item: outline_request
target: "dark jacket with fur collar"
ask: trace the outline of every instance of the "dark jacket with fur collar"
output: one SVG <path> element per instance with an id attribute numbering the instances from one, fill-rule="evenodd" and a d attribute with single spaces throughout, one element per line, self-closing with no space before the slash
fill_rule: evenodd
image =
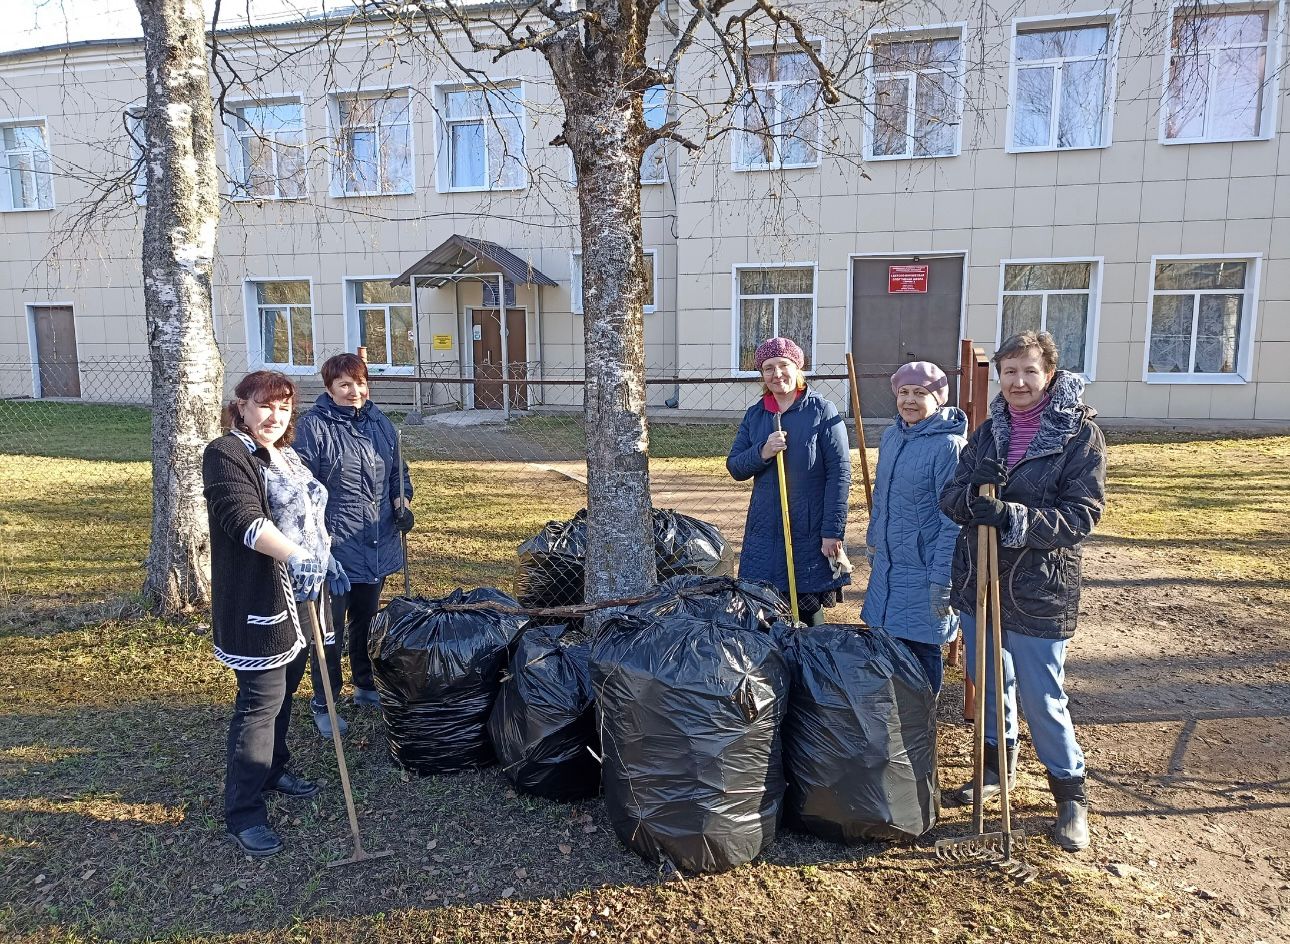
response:
<path id="1" fill-rule="evenodd" d="M 1040 427 L 1023 458 L 1010 472 L 999 497 L 1008 505 L 1010 523 L 1000 531 L 1000 564 L 1003 628 L 1034 637 L 1065 639 L 1075 634 L 1082 580 L 1082 543 L 1102 516 L 1105 498 L 1106 447 L 1103 435 L 1093 420 L 1096 412 L 1082 402 L 1083 380 L 1065 371 L 1058 371 L 1050 387 L 1051 399 L 1042 416 Z M 953 520 L 963 526 L 957 541 L 952 566 L 953 603 L 960 611 L 976 614 L 976 528 L 967 526 L 969 497 L 976 489 L 968 479 L 981 459 L 1007 460 L 1012 421 L 1001 394 L 991 402 L 990 419 L 974 431 L 960 457 L 955 474 L 941 493 L 941 509 Z"/>

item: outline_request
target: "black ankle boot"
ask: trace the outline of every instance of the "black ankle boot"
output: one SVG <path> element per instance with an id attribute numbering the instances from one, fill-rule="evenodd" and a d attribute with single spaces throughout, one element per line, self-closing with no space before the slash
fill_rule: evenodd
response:
<path id="1" fill-rule="evenodd" d="M 1065 850 L 1075 852 L 1086 848 L 1090 842 L 1087 814 L 1087 797 L 1084 777 L 1056 778 L 1050 773 L 1048 777 L 1050 788 L 1057 803 L 1057 820 L 1054 835 L 1055 842 Z"/>
<path id="2" fill-rule="evenodd" d="M 1000 795 L 998 764 L 998 752 L 996 747 L 987 743 L 985 747 L 985 764 L 983 792 L 983 802 L 989 802 Z M 1007 763 L 1009 768 L 1009 778 L 1008 783 L 1010 791 L 1016 786 L 1016 775 L 1019 753 L 1019 744 L 1011 744 L 1008 749 Z M 974 781 L 970 780 L 952 794 L 953 802 L 963 806 L 973 805 Z"/>

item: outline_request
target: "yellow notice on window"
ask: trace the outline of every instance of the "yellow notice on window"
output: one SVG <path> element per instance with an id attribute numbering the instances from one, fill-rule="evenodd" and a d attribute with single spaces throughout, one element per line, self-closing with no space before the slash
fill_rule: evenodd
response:
<path id="1" fill-rule="evenodd" d="M 451 350 L 453 346 L 452 341 L 452 335 L 448 334 L 434 334 L 431 347 L 435 350 Z"/>

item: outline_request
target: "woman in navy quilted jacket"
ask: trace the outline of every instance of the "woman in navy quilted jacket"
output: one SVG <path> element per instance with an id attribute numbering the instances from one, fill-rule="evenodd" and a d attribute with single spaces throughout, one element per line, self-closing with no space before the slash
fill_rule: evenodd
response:
<path id="1" fill-rule="evenodd" d="M 808 387 L 802 372 L 805 357 L 799 346 L 788 338 L 776 337 L 764 341 L 755 351 L 754 366 L 762 374 L 764 396 L 746 412 L 727 459 L 727 470 L 737 481 L 754 480 L 746 522 L 739 568 L 740 578 L 764 581 L 788 595 L 787 569 L 776 457 L 781 452 L 785 457 L 790 520 L 800 618 L 809 625 L 824 623 L 823 609 L 836 605 L 850 576 L 835 567 L 845 538 L 850 480 L 849 444 L 843 420 L 833 404 Z M 782 430 L 776 431 L 775 416 L 780 415 Z"/>
<path id="2" fill-rule="evenodd" d="M 953 639 L 959 624 L 950 599 L 951 562 L 960 527 L 940 510 L 939 499 L 942 488 L 952 477 L 965 442 L 967 419 L 962 410 L 947 406 L 948 378 L 939 367 L 928 361 L 903 364 L 890 379 L 899 412 L 893 424 L 885 431 L 880 446 L 872 514 L 867 532 L 866 553 L 872 568 L 861 618 L 870 626 L 880 627 L 903 642 L 922 664 L 933 691 L 939 693 L 943 678 L 942 646 Z"/>
<path id="3" fill-rule="evenodd" d="M 321 371 L 326 390 L 297 423 L 295 450 L 327 490 L 326 525 L 332 539 L 332 552 L 350 578 L 348 592 L 332 594 L 332 618 L 337 638 L 327 649 L 328 674 L 336 697 L 342 684 L 341 656 L 347 636 L 355 705 L 379 706 L 367 650 L 369 627 L 378 607 L 385 578 L 403 567 L 404 559 L 399 534 L 410 531 L 415 521 L 409 504 L 413 491 L 406 464 L 396 469 L 397 435 L 392 423 L 368 398 L 368 371 L 365 362 L 355 354 L 339 354 L 325 361 Z M 311 671 L 314 692 L 311 707 L 316 725 L 325 738 L 331 734 L 320 670 L 313 664 Z M 399 501 L 399 474 L 404 477 L 404 501 Z M 345 722 L 340 718 L 341 734 L 345 734 Z"/>

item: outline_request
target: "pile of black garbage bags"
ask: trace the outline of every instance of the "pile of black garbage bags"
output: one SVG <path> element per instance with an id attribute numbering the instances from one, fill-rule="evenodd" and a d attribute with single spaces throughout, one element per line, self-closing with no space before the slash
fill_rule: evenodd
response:
<path id="1" fill-rule="evenodd" d="M 589 638 L 578 625 L 532 623 L 516 613 L 518 602 L 494 589 L 457 590 L 440 600 L 398 598 L 376 617 L 369 645 L 393 762 L 417 774 L 436 774 L 498 763 L 518 790 L 557 801 L 578 800 L 602 793 L 618 838 L 645 859 L 692 872 L 723 871 L 755 858 L 773 841 L 780 823 L 841 843 L 918 838 L 936 823 L 935 701 L 920 666 L 902 645 L 880 630 L 836 624 L 810 628 L 792 624 L 784 598 L 763 584 L 691 574 L 666 579 L 648 598 L 609 618 Z"/>
<path id="2" fill-rule="evenodd" d="M 514 595 L 524 607 L 537 609 L 580 604 L 584 602 L 584 582 L 587 539 L 587 510 L 582 508 L 568 521 L 552 521 L 518 548 Z M 669 510 L 653 508 L 652 519 L 658 580 L 662 582 L 672 577 L 686 575 L 728 575 L 734 572 L 734 553 L 716 526 L 708 522 Z"/>

